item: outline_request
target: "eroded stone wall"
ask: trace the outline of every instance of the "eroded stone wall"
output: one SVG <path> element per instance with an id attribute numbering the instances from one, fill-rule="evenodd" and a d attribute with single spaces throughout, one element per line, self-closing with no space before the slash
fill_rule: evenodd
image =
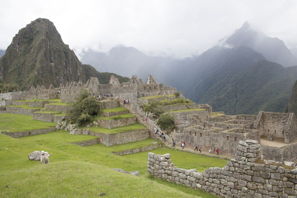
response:
<path id="1" fill-rule="evenodd" d="M 286 167 L 270 164 L 260 163 L 261 147 L 255 140 L 247 140 L 245 141 L 240 141 L 235 155 L 235 159 L 230 160 L 228 164 L 223 168 L 210 168 L 203 172 L 198 172 L 195 170 L 189 170 L 176 167 L 170 160 L 170 154 L 160 155 L 152 153 L 148 153 L 148 172 L 155 177 L 163 179 L 173 183 L 180 184 L 196 189 L 202 189 L 213 194 L 223 197 L 230 198 L 236 197 L 255 198 L 263 198 L 280 197 L 293 198 L 297 197 L 297 170 L 292 167 Z"/>

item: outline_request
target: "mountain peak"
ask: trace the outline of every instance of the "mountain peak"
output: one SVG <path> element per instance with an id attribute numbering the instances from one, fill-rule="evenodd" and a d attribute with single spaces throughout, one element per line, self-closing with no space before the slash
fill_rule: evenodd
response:
<path id="1" fill-rule="evenodd" d="M 266 35 L 253 29 L 249 23 L 247 21 L 228 38 L 224 41 L 223 46 L 240 47 L 246 47 L 250 48 L 263 55 L 267 60 L 275 62 L 280 64 L 284 66 L 291 66 L 296 64 L 297 60 L 284 43 L 284 42 L 277 38 L 273 38 Z"/>
<path id="2" fill-rule="evenodd" d="M 74 53 L 62 40 L 60 35 L 54 25 L 50 20 L 42 18 L 38 18 L 20 30 L 14 37 L 12 42 L 7 49 L 5 55 L 0 60 L 0 71 L 3 82 L 10 83 L 14 83 L 18 85 L 22 88 L 28 88 L 32 86 L 41 85 L 48 86 L 51 84 L 57 86 L 73 81 L 86 81 L 87 77 L 85 70 Z"/>
<path id="3" fill-rule="evenodd" d="M 245 21 L 239 30 L 248 30 L 252 28 L 249 22 L 247 20 L 246 23 Z"/>

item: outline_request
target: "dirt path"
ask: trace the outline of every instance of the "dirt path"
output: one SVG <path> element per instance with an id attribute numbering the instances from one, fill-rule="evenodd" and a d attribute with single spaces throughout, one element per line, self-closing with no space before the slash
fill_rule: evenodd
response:
<path id="1" fill-rule="evenodd" d="M 270 141 L 265 139 L 261 139 L 260 141 L 262 145 L 274 147 L 282 147 L 287 145 L 287 144 L 282 142 Z"/>

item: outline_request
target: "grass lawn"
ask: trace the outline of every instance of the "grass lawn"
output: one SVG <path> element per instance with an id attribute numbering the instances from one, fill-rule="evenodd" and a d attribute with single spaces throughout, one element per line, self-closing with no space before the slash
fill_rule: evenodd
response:
<path id="1" fill-rule="evenodd" d="M 48 103 L 48 105 L 52 105 L 63 106 L 68 106 L 72 104 L 59 102 L 54 102 L 52 103 Z"/>
<path id="2" fill-rule="evenodd" d="M 59 114 L 62 112 L 52 111 L 37 111 L 33 113 L 38 113 L 51 114 Z"/>
<path id="3" fill-rule="evenodd" d="M 143 125 L 139 124 L 131 124 L 133 125 L 122 126 L 124 127 L 119 127 L 111 129 L 104 128 L 98 127 L 90 127 L 89 129 L 93 132 L 104 133 L 109 134 L 125 132 L 129 131 L 145 129 L 147 128 Z"/>
<path id="4" fill-rule="evenodd" d="M 150 100 L 151 99 L 167 98 L 171 98 L 176 96 L 174 95 L 154 95 L 156 96 L 151 96 L 141 97 L 140 99 Z"/>
<path id="5" fill-rule="evenodd" d="M 212 112 L 211 115 L 211 117 L 216 117 L 226 115 L 222 112 Z"/>
<path id="6" fill-rule="evenodd" d="M 207 111 L 204 109 L 184 109 L 180 110 L 170 111 L 171 112 L 178 112 L 176 113 L 181 112 L 186 112 L 199 111 Z"/>
<path id="7" fill-rule="evenodd" d="M 227 161 L 228 160 L 220 159 L 218 158 L 195 154 L 188 152 L 166 148 L 159 148 L 149 152 L 154 152 L 154 153 L 161 154 L 170 153 L 172 162 L 178 167 L 182 168 L 191 169 L 195 169 L 199 171 L 203 171 L 210 167 L 222 167 L 226 165 Z M 147 154 L 148 152 L 141 152 L 143 153 L 138 153 L 126 156 L 128 157 L 126 158 L 135 158 L 141 160 L 147 159 Z"/>
<path id="8" fill-rule="evenodd" d="M 55 123 L 43 122 L 44 121 L 34 120 L 32 117 L 32 116 L 17 114 L 1 113 L 0 116 L 0 131 L 13 132 L 20 132 L 37 129 L 42 129 L 52 127 L 56 126 L 55 125 Z"/>
<path id="9" fill-rule="evenodd" d="M 33 107 L 25 105 L 10 105 L 7 107 L 14 107 L 26 109 L 41 109 L 38 107 Z"/>
<path id="10" fill-rule="evenodd" d="M 134 143 L 109 147 L 100 144 L 86 147 L 83 147 L 70 143 L 89 139 L 91 136 L 77 135 L 71 135 L 66 132 L 61 131 L 52 133 L 21 138 L 16 139 L 0 134 L 0 197 L 89 197 L 99 197 L 99 193 L 106 193 L 104 197 L 113 198 L 130 198 L 134 197 L 149 198 L 178 197 L 187 198 L 193 197 L 214 198 L 216 197 L 202 191 L 192 189 L 150 177 L 147 172 L 147 152 L 125 156 L 118 156 L 111 153 L 111 151 L 127 149 L 131 147 L 139 146 L 152 143 L 154 140 L 146 140 L 139 143 Z M 51 155 L 49 165 L 43 165 L 35 161 L 28 161 L 27 154 L 35 150 L 43 150 L 48 151 Z M 185 152 L 178 151 L 157 149 L 156 152 L 170 152 L 175 163 L 186 164 L 185 160 L 189 161 Z M 203 161 L 202 167 L 205 167 L 208 160 L 213 158 L 203 156 L 193 155 L 192 160 L 196 162 L 188 166 L 191 168 L 200 167 L 200 161 Z M 142 174 L 138 177 L 116 172 L 111 168 L 121 168 L 128 171 L 133 171 L 138 170 Z"/>
<path id="11" fill-rule="evenodd" d="M 137 117 L 133 114 L 129 113 L 128 114 L 124 114 L 112 116 L 105 117 L 101 116 L 96 118 L 98 120 L 115 120 L 128 118 L 132 118 Z"/>
<path id="12" fill-rule="evenodd" d="M 111 113 L 118 112 L 129 111 L 125 108 L 123 107 L 115 107 L 117 108 L 103 109 L 103 112 L 109 113 L 110 111 L 110 113 L 113 112 Z"/>
<path id="13" fill-rule="evenodd" d="M 40 102 L 44 101 L 53 102 L 61 102 L 61 100 L 59 99 L 33 99 L 31 100 L 16 100 L 19 102 Z"/>

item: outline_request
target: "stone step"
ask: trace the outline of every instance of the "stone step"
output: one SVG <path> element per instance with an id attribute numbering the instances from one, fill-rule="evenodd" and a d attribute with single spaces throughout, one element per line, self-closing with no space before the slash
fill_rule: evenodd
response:
<path id="1" fill-rule="evenodd" d="M 149 138 L 149 130 L 144 128 L 145 129 L 140 129 L 130 130 L 114 133 L 108 133 L 105 131 L 99 132 L 103 129 L 99 128 L 94 127 L 90 128 L 86 128 L 82 130 L 77 131 L 76 134 L 87 135 L 95 136 L 100 138 L 100 142 L 105 145 L 108 146 L 116 145 L 121 144 L 125 144 L 127 143 L 140 141 Z"/>
<path id="2" fill-rule="evenodd" d="M 127 114 L 129 113 L 129 110 L 125 108 L 121 107 L 116 107 L 118 108 L 104 109 L 103 108 L 103 113 L 102 113 L 104 117 L 108 117 L 120 115 Z"/>
<path id="3" fill-rule="evenodd" d="M 45 104 L 45 106 L 44 110 L 47 111 L 52 111 L 66 113 L 71 109 L 71 106 L 67 104 L 60 104 L 48 103 L 50 104 Z"/>
<path id="4" fill-rule="evenodd" d="M 101 143 L 100 142 L 100 138 L 93 138 L 95 139 L 86 140 L 78 142 L 73 142 L 73 144 L 76 144 L 80 146 L 89 146 L 97 144 Z"/>
<path id="5" fill-rule="evenodd" d="M 33 119 L 42 121 L 51 122 L 56 122 L 60 121 L 65 118 L 65 114 L 62 114 L 58 112 L 46 112 L 38 111 L 33 113 Z"/>
<path id="6" fill-rule="evenodd" d="M 115 100 L 101 100 L 100 103 L 101 104 L 103 109 L 108 109 L 120 107 L 120 105 L 119 101 Z"/>
<path id="7" fill-rule="evenodd" d="M 95 121 L 94 122 L 95 126 L 99 126 L 101 127 L 110 129 L 120 127 L 129 125 L 137 123 L 137 118 L 132 114 L 122 114 L 122 115 L 107 117 L 100 117 Z M 132 116 L 130 117 L 123 117 L 127 115 Z"/>
<path id="8" fill-rule="evenodd" d="M 6 106 L 6 112 L 9 113 L 21 114 L 28 115 L 33 115 L 34 113 L 35 112 L 40 110 L 39 108 L 33 107 L 27 107 L 23 106 L 25 107 L 19 106 Z"/>
<path id="9" fill-rule="evenodd" d="M 55 132 L 56 130 L 56 128 L 54 127 L 48 127 L 50 128 L 40 129 L 31 130 L 20 132 L 0 132 L 3 134 L 16 138 L 24 137 L 29 136 L 35 135 L 46 134 L 51 132 Z"/>

